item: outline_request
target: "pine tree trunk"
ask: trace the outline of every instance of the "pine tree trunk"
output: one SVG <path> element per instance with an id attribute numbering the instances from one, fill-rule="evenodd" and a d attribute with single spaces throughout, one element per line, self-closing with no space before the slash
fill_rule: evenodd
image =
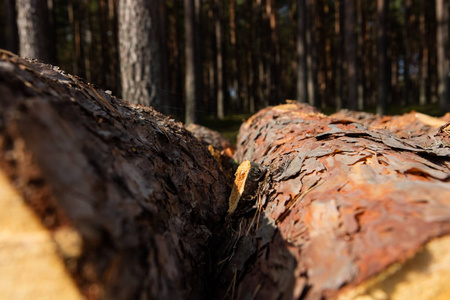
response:
<path id="1" fill-rule="evenodd" d="M 306 7 L 305 0 L 298 0 L 297 8 L 298 14 L 297 19 L 298 24 L 297 47 L 297 55 L 298 59 L 297 70 L 297 102 L 306 102 L 308 98 L 307 80 L 306 79 L 307 74 L 306 55 L 306 44 L 305 25 L 306 27 L 305 18 L 305 11 Z"/>
<path id="2" fill-rule="evenodd" d="M 195 26 L 194 5 L 194 0 L 184 0 L 184 12 L 185 16 L 184 20 L 185 30 L 185 37 L 186 41 L 185 48 L 186 71 L 185 80 L 186 106 L 185 123 L 188 125 L 192 123 L 198 123 L 197 116 L 197 94 L 196 90 L 198 77 L 196 79 L 195 62 L 195 58 L 196 52 L 195 45 L 195 35 L 198 33 L 194 30 Z"/>
<path id="3" fill-rule="evenodd" d="M 377 0 L 377 46 L 378 68 L 378 96 L 377 113 L 382 115 L 386 113 L 386 108 L 387 104 L 389 80 L 388 71 L 389 68 L 387 54 L 387 31 L 386 27 L 388 6 L 388 1 L 384 0 Z"/>
<path id="4" fill-rule="evenodd" d="M 154 3 L 148 0 L 119 0 L 119 45 L 122 95 L 124 99 L 132 103 L 142 104 L 148 106 L 153 106 L 156 110 L 161 111 L 164 105 L 161 101 L 161 67 L 160 63 L 161 59 L 160 51 L 159 30 L 159 12 L 158 5 L 153 5 Z"/>
<path id="5" fill-rule="evenodd" d="M 15 2 L 15 0 L 5 0 L 4 3 L 5 12 L 4 10 L 5 24 L 6 25 L 5 32 L 5 49 L 10 51 L 14 53 L 18 53 L 19 47 L 18 33 L 17 20 L 17 12 Z"/>
<path id="6" fill-rule="evenodd" d="M 225 91 L 224 82 L 225 78 L 224 77 L 224 60 L 223 58 L 224 52 L 222 40 L 223 30 L 222 26 L 223 10 L 223 5 L 222 1 L 218 0 L 212 0 L 214 4 L 215 10 L 214 22 L 215 34 L 215 39 L 217 54 L 216 59 L 217 71 L 216 69 L 217 83 L 217 117 L 222 120 L 225 116 L 225 102 L 224 89 Z"/>
<path id="7" fill-rule="evenodd" d="M 54 57 L 51 57 L 50 44 L 50 36 L 48 33 L 49 29 L 47 0 L 16 0 L 17 19 L 20 47 L 20 55 L 23 57 L 35 58 L 48 63 L 53 62 Z"/>
<path id="8" fill-rule="evenodd" d="M 436 11 L 437 33 L 437 59 L 438 83 L 438 87 L 439 105 L 442 111 L 448 111 L 450 104 L 449 97 L 450 97 L 448 73 L 449 73 L 449 64 L 447 55 L 448 47 L 448 36 L 449 32 L 448 27 L 448 2 L 445 0 L 436 0 Z"/>
<path id="9" fill-rule="evenodd" d="M 347 72 L 346 76 L 347 82 L 347 107 L 352 110 L 358 110 L 358 94 L 357 65 L 357 40 L 355 32 L 356 23 L 355 20 L 355 10 L 354 5 L 352 0 L 343 0 L 342 4 L 344 7 L 344 42 L 345 48 L 344 48 L 346 64 L 347 64 Z"/>

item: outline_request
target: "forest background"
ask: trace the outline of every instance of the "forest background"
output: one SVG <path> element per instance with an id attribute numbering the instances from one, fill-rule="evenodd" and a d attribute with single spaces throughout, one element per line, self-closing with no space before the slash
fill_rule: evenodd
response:
<path id="1" fill-rule="evenodd" d="M 448 22 L 449 8 L 447 0 L 379 0 L 375 1 L 351 0 L 225 0 L 0 0 L 0 48 L 56 65 L 68 73 L 74 74 L 130 102 L 150 105 L 165 114 L 187 123 L 202 123 L 223 131 L 227 125 L 235 132 L 243 118 L 266 106 L 281 103 L 288 99 L 310 103 L 328 113 L 344 108 L 387 114 L 399 113 L 413 109 L 434 115 L 442 115 L 449 110 L 449 79 Z M 226 120 L 218 123 L 213 120 Z"/>

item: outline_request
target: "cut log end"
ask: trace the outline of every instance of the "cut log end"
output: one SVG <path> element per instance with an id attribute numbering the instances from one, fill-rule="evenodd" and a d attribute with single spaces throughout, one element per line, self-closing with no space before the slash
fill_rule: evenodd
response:
<path id="1" fill-rule="evenodd" d="M 253 199 L 258 187 L 259 182 L 266 173 L 266 169 L 262 166 L 258 164 L 246 160 L 240 164 L 235 174 L 235 179 L 232 191 L 229 200 L 229 207 L 228 214 L 232 214 L 236 209 L 240 199 L 249 200 Z"/>
<path id="2" fill-rule="evenodd" d="M 78 247 L 61 248 L 61 245 L 73 246 L 74 235 L 78 242 L 78 234 L 72 231 L 67 235 L 68 229 L 62 229 L 55 236 L 46 228 L 42 225 L 40 220 L 26 204 L 24 200 L 9 181 L 4 173 L 0 169 L 0 243 L 3 247 L 0 247 L 0 299 L 44 299 L 52 295 L 61 295 L 65 299 L 84 299 L 71 276 L 65 267 L 62 257 L 66 254 L 78 256 Z"/>
<path id="3" fill-rule="evenodd" d="M 356 287 L 346 289 L 339 295 L 338 300 L 371 300 L 382 299 L 401 300 L 405 299 L 412 300 L 439 300 L 450 299 L 450 258 L 450 236 L 436 239 L 430 242 L 419 252 L 411 259 L 402 264 L 395 264 L 377 276 L 363 283 Z"/>

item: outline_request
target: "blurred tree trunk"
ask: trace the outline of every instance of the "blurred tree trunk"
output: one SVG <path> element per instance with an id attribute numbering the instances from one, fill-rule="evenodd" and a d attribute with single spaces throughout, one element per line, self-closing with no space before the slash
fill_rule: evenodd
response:
<path id="1" fill-rule="evenodd" d="M 159 111 L 163 110 L 163 105 L 160 94 L 161 82 L 161 60 L 159 34 L 160 16 L 158 8 L 153 1 L 147 0 L 119 0 L 119 43 L 120 63 L 122 82 L 122 94 L 124 99 L 132 103 L 142 104 L 148 106 L 152 106 Z"/>
<path id="2" fill-rule="evenodd" d="M 412 13 L 412 0 L 405 0 L 404 6 L 405 10 L 404 15 L 404 46 L 405 50 L 404 63 L 404 74 L 403 81 L 404 79 L 403 94 L 403 98 L 402 105 L 406 106 L 410 104 L 410 94 L 412 86 L 411 85 L 411 74 L 410 67 L 412 63 L 412 44 L 413 42 L 411 38 L 412 22 L 411 23 Z"/>
<path id="3" fill-rule="evenodd" d="M 110 57 L 112 45 L 108 36 L 108 34 L 110 31 L 108 19 L 107 0 L 100 0 L 98 14 L 98 21 L 100 29 L 100 39 L 101 55 L 100 59 L 101 63 L 102 88 L 112 89 L 112 77 L 114 74 L 109 67 L 112 65 L 111 56 Z"/>
<path id="4" fill-rule="evenodd" d="M 358 32 L 357 35 L 357 71 L 358 98 L 357 110 L 363 110 L 365 106 L 365 99 L 367 95 L 366 82 L 366 69 L 369 67 L 365 64 L 364 55 L 366 46 L 364 41 L 365 35 L 366 26 L 364 10 L 362 0 L 356 0 L 357 10 L 356 15 Z"/>
<path id="5" fill-rule="evenodd" d="M 305 102 L 308 100 L 307 77 L 306 52 L 306 37 L 305 28 L 306 24 L 305 21 L 306 5 L 305 0 L 298 0 L 297 8 L 298 12 L 297 20 L 298 24 L 297 45 L 297 55 L 298 59 L 297 70 L 297 102 Z"/>
<path id="6" fill-rule="evenodd" d="M 108 0 L 108 20 L 111 32 L 111 42 L 113 46 L 110 50 L 112 59 L 109 63 L 112 81 L 112 85 L 114 94 L 119 95 L 121 94 L 121 87 L 119 55 L 118 29 L 118 0 Z"/>
<path id="7" fill-rule="evenodd" d="M 208 7 L 208 39 L 209 43 L 208 62 L 208 76 L 209 88 L 208 86 L 209 95 L 208 99 L 210 108 L 209 107 L 209 111 L 215 115 L 217 114 L 217 96 L 218 92 L 217 85 L 217 53 L 215 31 L 215 9 L 214 0 L 210 0 Z"/>
<path id="8" fill-rule="evenodd" d="M 229 9 L 229 17 L 230 35 L 231 57 L 231 85 L 234 91 L 235 95 L 235 107 L 239 112 L 243 108 L 242 104 L 242 100 L 240 96 L 239 79 L 239 70 L 237 66 L 238 56 L 237 42 L 236 27 L 236 0 L 230 0 Z"/>
<path id="9" fill-rule="evenodd" d="M 389 77 L 389 69 L 387 54 L 387 22 L 388 0 L 377 0 L 377 41 L 378 73 L 378 98 L 377 113 L 384 115 L 386 112 L 386 108 L 388 95 Z"/>
<path id="10" fill-rule="evenodd" d="M 305 21 L 306 25 L 305 28 L 306 44 L 306 48 L 307 82 L 307 89 L 308 103 L 314 106 L 316 103 L 316 81 L 316 70 L 314 66 L 313 52 L 315 51 L 314 36 L 313 38 L 314 31 L 313 16 L 312 14 L 313 10 L 314 0 L 306 0 L 305 11 Z"/>
<path id="11" fill-rule="evenodd" d="M 355 33 L 355 10 L 354 5 L 352 0 L 343 0 L 342 3 L 344 6 L 344 46 L 345 58 L 347 66 L 347 99 L 346 103 L 348 108 L 352 110 L 357 110 L 358 106 L 358 94 L 357 65 L 357 52 L 356 45 L 357 41 Z"/>
<path id="12" fill-rule="evenodd" d="M 335 46 L 336 54 L 335 71 L 335 75 L 336 97 L 335 95 L 336 110 L 342 109 L 343 105 L 343 68 L 343 40 L 341 32 L 342 30 L 341 26 L 342 18 L 341 10 L 342 5 L 341 1 L 337 0 L 335 3 Z"/>
<path id="13" fill-rule="evenodd" d="M 215 31 L 215 39 L 217 52 L 216 59 L 217 68 L 216 72 L 217 78 L 217 117 L 220 119 L 224 119 L 225 115 L 224 79 L 224 58 L 223 60 L 224 50 L 222 40 L 223 33 L 223 29 L 222 24 L 223 14 L 222 1 L 218 0 L 213 0 L 215 9 L 214 25 Z"/>
<path id="14" fill-rule="evenodd" d="M 437 60 L 438 82 L 438 87 L 439 105 L 442 111 L 446 112 L 449 107 L 449 83 L 448 76 L 449 70 L 447 57 L 448 43 L 448 2 L 445 0 L 436 0 L 436 10 L 437 32 Z"/>
<path id="15" fill-rule="evenodd" d="M 315 51 L 314 59 L 317 71 L 317 82 L 316 86 L 317 92 L 317 98 L 316 107 L 322 107 L 326 106 L 327 94 L 327 75 L 326 42 L 327 42 L 325 30 L 325 10 L 327 9 L 327 5 L 316 1 L 314 7 L 315 11 L 314 12 L 315 20 L 314 18 L 315 30 L 316 42 L 317 51 Z"/>
<path id="16" fill-rule="evenodd" d="M 203 97 L 203 65 L 204 47 L 202 47 L 201 42 L 204 38 L 202 27 L 202 0 L 194 0 L 194 52 L 194 63 L 196 83 L 196 97 L 197 109 L 202 101 Z M 201 114 L 197 111 L 197 123 L 201 122 Z M 162 35 L 161 39 L 163 40 L 166 37 Z"/>
<path id="17" fill-rule="evenodd" d="M 14 53 L 18 53 L 19 49 L 18 31 L 17 22 L 17 16 L 15 0 L 5 0 L 4 3 L 5 10 L 4 14 L 6 30 L 5 35 L 5 48 L 10 51 Z"/>
<path id="18" fill-rule="evenodd" d="M 421 58 L 420 63 L 421 61 L 420 70 L 420 90 L 419 101 L 420 105 L 425 105 L 429 100 L 429 81 L 428 72 L 429 56 L 429 52 L 427 34 L 429 33 L 428 28 L 426 13 L 428 5 L 426 0 L 420 0 L 420 14 L 419 18 L 420 26 L 420 40 Z"/>
<path id="19" fill-rule="evenodd" d="M 86 76 L 85 60 L 84 47 L 84 40 L 82 36 L 81 22 L 83 14 L 82 3 L 80 0 L 69 0 L 68 9 L 69 21 L 73 34 L 73 46 L 74 52 L 72 60 L 73 73 L 83 78 L 87 77 Z"/>
<path id="20" fill-rule="evenodd" d="M 185 54 L 186 66 L 185 83 L 186 107 L 185 124 L 198 123 L 197 112 L 196 83 L 199 78 L 196 78 L 195 61 L 196 52 L 195 45 L 195 36 L 197 33 L 195 30 L 195 13 L 194 0 L 184 0 L 184 14 L 185 36 L 186 41 L 185 44 Z"/>
<path id="21" fill-rule="evenodd" d="M 254 12 L 253 14 L 254 1 L 246 1 L 245 21 L 246 19 L 245 28 L 247 33 L 246 38 L 244 41 L 246 57 L 246 67 L 244 71 L 246 78 L 246 99 L 245 112 L 254 112 L 255 100 L 255 87 L 254 74 L 255 70 L 253 66 L 255 65 L 254 56 L 254 51 L 252 51 L 252 47 L 255 36 L 253 27 L 255 23 L 254 20 Z"/>
<path id="22" fill-rule="evenodd" d="M 51 43 L 50 45 L 49 24 L 49 15 L 47 3 L 47 0 L 16 0 L 17 19 L 20 47 L 20 55 L 23 57 L 35 58 L 48 63 L 54 62 L 55 57 L 51 56 L 52 52 L 50 51 Z"/>
<path id="23" fill-rule="evenodd" d="M 269 19 L 270 41 L 270 49 L 271 57 L 270 62 L 267 67 L 270 68 L 269 93 L 269 105 L 277 104 L 280 100 L 280 73 L 280 61 L 281 63 L 280 54 L 280 49 L 279 30 L 278 25 L 279 21 L 278 19 L 276 7 L 273 0 L 266 0 L 266 12 Z"/>

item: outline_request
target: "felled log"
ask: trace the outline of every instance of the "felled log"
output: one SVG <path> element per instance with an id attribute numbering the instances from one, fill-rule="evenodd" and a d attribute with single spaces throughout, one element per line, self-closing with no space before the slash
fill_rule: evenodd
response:
<path id="1" fill-rule="evenodd" d="M 309 106 L 297 104 L 287 104 L 263 109 L 240 127 L 235 158 L 248 165 L 248 161 L 267 170 L 266 175 L 259 178 L 257 188 L 253 182 L 247 192 L 247 200 L 239 199 L 247 187 L 247 180 L 235 181 L 241 192 L 230 198 L 230 204 L 238 198 L 237 209 L 230 214 L 232 238 L 224 244 L 218 279 L 217 293 L 237 299 L 447 299 L 450 295 L 450 183 L 450 148 L 442 143 L 449 133 L 444 130 L 428 138 L 432 143 L 425 145 L 401 138 L 386 130 L 368 129 L 359 123 L 343 119 L 327 117 Z M 244 173 L 237 175 L 246 178 Z"/>
<path id="2" fill-rule="evenodd" d="M 237 166 L 232 157 L 235 151 L 235 146 L 227 139 L 220 134 L 220 133 L 203 126 L 196 124 L 190 124 L 185 128 L 189 131 L 206 146 L 215 159 L 220 163 L 223 168 L 226 175 L 228 176 L 226 180 L 231 184 L 233 180 L 233 173 Z"/>
<path id="3" fill-rule="evenodd" d="M 9 53 L 0 51 L 0 215 L 0 299 L 47 299 L 57 297 L 65 299 L 195 299 L 206 297 L 210 284 L 210 238 L 220 227 L 227 210 L 227 200 L 230 190 L 221 167 L 204 146 L 180 124 L 147 107 L 131 105 L 77 78 L 50 66 L 34 61 L 26 61 Z"/>
<path id="4" fill-rule="evenodd" d="M 401 138 L 409 138 L 420 135 L 427 134 L 432 134 L 439 130 L 439 128 L 450 122 L 450 112 L 439 118 L 429 116 L 425 114 L 413 111 L 402 115 L 390 116 L 384 116 L 363 112 L 359 112 L 347 110 L 344 109 L 330 116 L 340 120 L 348 120 L 348 121 L 360 123 L 370 128 L 381 129 L 386 129 L 394 133 Z"/>

